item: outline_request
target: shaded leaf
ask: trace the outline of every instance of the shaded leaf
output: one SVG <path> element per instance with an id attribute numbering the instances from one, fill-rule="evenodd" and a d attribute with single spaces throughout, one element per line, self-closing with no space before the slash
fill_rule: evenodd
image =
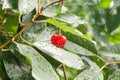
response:
<path id="1" fill-rule="evenodd" d="M 111 73 L 113 74 L 109 76 L 108 80 L 119 80 L 120 78 L 120 69 L 118 70 L 117 70 L 113 73 Z"/>
<path id="2" fill-rule="evenodd" d="M 28 65 L 25 64 L 25 62 L 22 62 L 18 63 L 18 59 L 10 52 L 5 52 L 4 55 L 3 60 L 5 67 L 7 73 L 10 78 L 10 79 L 15 80 L 32 80 L 34 79 L 30 76 L 31 72 L 30 74 L 30 69 Z M 24 59 L 20 58 L 21 61 Z"/>
<path id="3" fill-rule="evenodd" d="M 120 44 L 117 44 L 113 45 L 108 45 L 103 47 L 98 50 L 99 55 L 103 57 L 101 58 L 105 59 L 103 60 L 115 62 L 116 60 L 116 62 L 120 61 Z M 116 66 L 117 66 L 117 65 L 116 64 Z"/>
<path id="4" fill-rule="evenodd" d="M 114 7 L 111 7 L 114 9 L 119 7 L 120 5 L 120 0 L 114 0 Z"/>
<path id="5" fill-rule="evenodd" d="M 6 9 L 17 9 L 18 7 L 18 0 L 14 1 L 16 0 L 3 0 L 3 7 L 1 8 Z"/>
<path id="6" fill-rule="evenodd" d="M 101 71 L 99 71 L 100 69 L 96 64 L 87 58 L 85 57 L 82 58 L 86 61 L 88 62 L 86 63 L 88 63 L 90 67 L 86 69 L 82 72 L 79 74 L 78 75 L 74 80 L 104 80 L 103 77 L 103 75 Z"/>
<path id="7" fill-rule="evenodd" d="M 8 32 L 12 32 L 16 33 L 16 32 L 18 25 L 18 16 L 14 15 L 10 15 L 10 13 L 7 17 L 6 23 L 4 25 L 5 30 Z"/>
<path id="8" fill-rule="evenodd" d="M 99 53 L 104 56 L 109 57 L 114 57 L 119 58 L 120 56 L 120 44 L 115 44 L 117 45 L 110 45 L 103 47 L 100 49 L 99 48 Z"/>
<path id="9" fill-rule="evenodd" d="M 120 20 L 119 16 L 120 17 L 119 13 L 120 15 L 120 7 L 114 10 L 113 13 L 110 13 L 110 11 L 107 11 L 106 14 L 105 18 L 106 20 L 106 26 L 108 29 L 108 30 L 110 33 L 116 29 L 120 24 L 118 21 Z M 115 13 L 114 12 L 116 10 L 117 14 L 113 14 Z"/>
<path id="10" fill-rule="evenodd" d="M 22 44 L 18 44 L 17 46 L 21 54 L 27 58 L 30 63 L 32 67 L 32 73 L 33 77 L 37 80 L 59 80 L 58 76 L 56 75 L 52 68 L 52 67 L 49 62 L 36 51 L 36 50 L 29 46 Z"/>

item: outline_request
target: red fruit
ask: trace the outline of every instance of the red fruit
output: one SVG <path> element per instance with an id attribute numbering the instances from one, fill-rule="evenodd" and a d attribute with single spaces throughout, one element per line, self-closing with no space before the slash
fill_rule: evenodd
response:
<path id="1" fill-rule="evenodd" d="M 66 43 L 66 39 L 67 40 L 65 36 L 59 34 L 55 34 L 53 35 L 52 35 L 51 39 L 51 43 L 57 47 L 64 47 Z"/>

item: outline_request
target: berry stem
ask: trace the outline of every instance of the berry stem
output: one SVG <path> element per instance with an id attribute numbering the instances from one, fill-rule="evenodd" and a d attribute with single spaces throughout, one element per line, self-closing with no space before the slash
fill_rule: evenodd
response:
<path id="1" fill-rule="evenodd" d="M 65 70 L 65 66 L 62 62 L 62 67 L 65 80 L 68 80 L 67 75 Z"/>
<path id="2" fill-rule="evenodd" d="M 61 35 L 61 27 L 59 30 L 59 34 Z"/>

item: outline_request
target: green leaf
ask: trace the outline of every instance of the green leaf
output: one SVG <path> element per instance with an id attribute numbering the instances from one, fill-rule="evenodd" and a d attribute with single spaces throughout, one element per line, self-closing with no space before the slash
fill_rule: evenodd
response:
<path id="1" fill-rule="evenodd" d="M 22 44 L 18 44 L 17 46 L 21 54 L 27 58 L 30 63 L 32 67 L 32 73 L 33 77 L 37 80 L 59 80 L 58 76 L 56 75 L 52 68 L 52 67 L 48 61 L 43 57 L 33 48 L 29 46 Z"/>
<path id="2" fill-rule="evenodd" d="M 58 15 L 57 14 L 56 18 L 61 21 L 71 24 L 85 24 L 86 22 L 85 21 L 80 19 L 81 18 L 75 15 L 76 14 L 68 13 L 63 13 Z"/>
<path id="3" fill-rule="evenodd" d="M 109 39 L 112 43 L 118 43 L 116 44 L 120 43 L 120 26 L 118 27 L 110 34 Z"/>
<path id="4" fill-rule="evenodd" d="M 65 45 L 65 49 L 71 52 L 82 55 L 89 56 L 94 56 L 94 53 L 90 51 L 89 50 L 84 48 L 84 47 L 81 46 L 76 43 L 74 43 L 70 41 L 67 40 L 67 44 Z"/>
<path id="5" fill-rule="evenodd" d="M 22 57 L 21 59 L 19 55 L 19 60 L 15 55 L 14 57 L 13 53 L 9 52 L 4 52 L 3 55 L 3 60 L 6 71 L 11 80 L 33 80 L 33 78 L 29 75 L 31 75 L 30 71 L 30 67 L 23 61 L 25 61 Z"/>
<path id="6" fill-rule="evenodd" d="M 103 75 L 101 71 L 99 71 L 100 69 L 96 64 L 89 59 L 85 57 L 82 58 L 86 61 L 88 62 L 86 63 L 88 63 L 90 67 L 89 67 L 79 74 L 78 75 L 74 80 L 104 80 L 103 77 Z"/>
<path id="7" fill-rule="evenodd" d="M 57 15 L 56 11 L 56 7 L 53 5 L 49 7 L 42 12 L 43 15 L 50 17 L 56 16 Z M 40 5 L 42 7 L 43 7 L 51 3 L 51 1 L 55 1 L 53 0 L 41 0 Z"/>
<path id="8" fill-rule="evenodd" d="M 82 37 L 73 34 L 65 32 L 62 34 L 67 37 L 67 40 L 69 40 L 71 42 L 79 46 L 80 46 L 79 48 L 82 47 L 83 50 L 88 52 L 89 51 L 89 53 L 86 54 L 92 55 L 92 53 L 97 54 L 97 51 L 95 45 L 90 41 Z M 93 52 L 91 53 L 91 52 Z M 81 51 L 82 52 L 82 51 Z M 84 55 L 85 55 L 85 54 Z"/>
<path id="9" fill-rule="evenodd" d="M 119 16 L 120 12 L 120 7 L 116 8 L 118 9 L 113 10 L 113 12 L 107 11 L 106 14 L 105 18 L 106 22 L 106 27 L 107 27 L 109 32 L 111 33 L 113 31 L 118 27 L 119 27 L 120 23 L 119 24 L 120 17 L 119 19 L 120 15 Z M 114 13 L 116 10 L 117 14 Z"/>
<path id="10" fill-rule="evenodd" d="M 35 7 L 36 9 L 36 7 L 38 4 L 38 0 L 18 0 L 18 5 L 19 13 L 22 14 L 27 14 L 33 10 Z"/>
<path id="11" fill-rule="evenodd" d="M 35 42 L 34 45 L 39 49 L 48 55 L 59 61 L 64 64 L 70 67 L 77 69 L 82 69 L 82 68 L 84 65 L 80 57 L 72 53 L 60 48 L 58 48 L 50 43 L 49 41 L 44 41 L 46 42 Z"/>
<path id="12" fill-rule="evenodd" d="M 3 7 L 1 8 L 6 9 L 17 9 L 18 7 L 18 0 L 14 1 L 16 0 L 3 0 Z"/>
<path id="13" fill-rule="evenodd" d="M 59 21 L 51 19 L 48 19 L 47 22 L 62 30 L 65 31 L 69 32 L 76 35 L 84 37 L 83 36 L 83 34 L 76 29 L 68 26 L 64 24 Z"/>
<path id="14" fill-rule="evenodd" d="M 104 56 L 109 57 L 119 58 L 120 56 L 120 44 L 116 44 L 114 45 L 110 45 L 103 47 L 99 49 L 99 53 Z"/>
<path id="15" fill-rule="evenodd" d="M 112 75 L 109 76 L 108 80 L 119 80 L 120 78 L 120 69 L 116 70 L 113 74 L 112 72 Z"/>

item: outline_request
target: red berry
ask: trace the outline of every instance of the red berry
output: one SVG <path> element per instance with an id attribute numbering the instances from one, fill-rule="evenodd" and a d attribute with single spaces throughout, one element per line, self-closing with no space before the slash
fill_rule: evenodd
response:
<path id="1" fill-rule="evenodd" d="M 66 40 L 67 40 L 65 36 L 59 34 L 56 34 L 52 35 L 51 39 L 51 43 L 57 47 L 64 47 L 65 43 L 66 45 Z"/>

